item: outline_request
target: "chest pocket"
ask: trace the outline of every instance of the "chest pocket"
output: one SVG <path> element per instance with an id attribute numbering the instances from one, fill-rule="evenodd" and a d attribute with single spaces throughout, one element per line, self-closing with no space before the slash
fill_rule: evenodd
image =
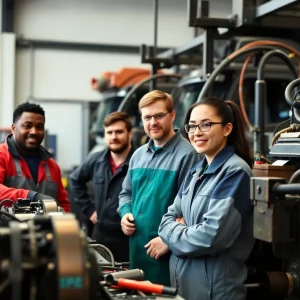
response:
<path id="1" fill-rule="evenodd" d="M 183 197 L 187 195 L 190 189 L 190 185 L 188 184 L 185 186 L 184 187 L 181 192 L 182 196 Z"/>

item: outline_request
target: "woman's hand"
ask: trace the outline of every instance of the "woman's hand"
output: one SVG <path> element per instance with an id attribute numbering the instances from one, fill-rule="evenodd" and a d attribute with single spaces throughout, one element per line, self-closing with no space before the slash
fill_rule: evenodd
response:
<path id="1" fill-rule="evenodd" d="M 176 222 L 181 223 L 185 225 L 186 225 L 185 222 L 184 218 L 182 217 L 180 218 L 176 218 Z"/>

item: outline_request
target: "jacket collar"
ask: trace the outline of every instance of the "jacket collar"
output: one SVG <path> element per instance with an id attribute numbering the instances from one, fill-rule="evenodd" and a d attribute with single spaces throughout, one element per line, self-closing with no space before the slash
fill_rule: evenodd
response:
<path id="1" fill-rule="evenodd" d="M 6 138 L 6 142 L 8 149 L 9 153 L 18 158 L 22 157 L 21 156 L 17 149 L 17 147 L 12 137 L 12 134 L 9 134 Z M 46 150 L 43 146 L 40 145 L 38 149 L 38 156 L 39 156 L 41 160 L 47 160 L 50 158 L 52 158 L 52 154 Z"/>
<path id="2" fill-rule="evenodd" d="M 217 172 L 219 168 L 221 168 L 226 161 L 235 153 L 235 149 L 234 146 L 230 145 L 227 145 L 216 155 L 211 164 L 205 172 L 207 174 L 212 174 Z M 204 159 L 192 169 L 192 173 L 194 174 L 200 172 L 198 171 L 204 170 L 207 164 L 207 161 L 205 157 Z"/>
<path id="3" fill-rule="evenodd" d="M 161 149 L 164 151 L 172 153 L 176 147 L 177 143 L 181 140 L 181 134 L 179 130 L 177 129 L 175 129 L 175 134 L 165 145 L 160 148 Z M 153 139 L 150 139 L 148 143 L 146 148 L 146 152 L 150 151 L 151 152 L 155 152 L 154 147 L 154 143 Z"/>

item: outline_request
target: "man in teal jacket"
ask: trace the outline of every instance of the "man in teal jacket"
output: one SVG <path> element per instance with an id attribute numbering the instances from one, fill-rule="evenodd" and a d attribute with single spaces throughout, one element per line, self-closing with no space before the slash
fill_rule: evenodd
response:
<path id="1" fill-rule="evenodd" d="M 129 170 L 125 178 L 119 198 L 119 206 L 118 211 L 122 219 L 121 226 L 124 233 L 130 237 L 130 267 L 144 270 L 146 279 L 154 283 L 170 285 L 168 248 L 158 236 L 158 228 L 162 218 L 167 209 L 173 202 L 187 173 L 201 158 L 190 144 L 181 136 L 180 132 L 173 129 L 173 124 L 175 117 L 172 98 L 169 94 L 156 90 L 147 94 L 140 100 L 139 105 L 145 132 L 150 138 L 150 142 L 136 150 L 129 163 Z"/>

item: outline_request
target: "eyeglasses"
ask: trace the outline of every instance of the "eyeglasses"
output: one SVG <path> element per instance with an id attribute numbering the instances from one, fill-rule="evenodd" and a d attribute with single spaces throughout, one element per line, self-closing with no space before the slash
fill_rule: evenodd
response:
<path id="1" fill-rule="evenodd" d="M 164 118 L 168 113 L 169 115 L 169 112 L 165 112 L 167 113 L 160 113 L 152 115 L 147 115 L 142 117 L 143 120 L 147 122 L 151 121 L 152 117 L 153 118 L 156 120 L 160 120 Z"/>
<path id="2" fill-rule="evenodd" d="M 188 124 L 184 125 L 185 131 L 188 133 L 193 133 L 195 132 L 198 127 L 200 131 L 203 132 L 209 131 L 211 129 L 211 125 L 218 124 L 227 124 L 224 122 L 202 122 L 204 123 L 196 124 Z"/>

